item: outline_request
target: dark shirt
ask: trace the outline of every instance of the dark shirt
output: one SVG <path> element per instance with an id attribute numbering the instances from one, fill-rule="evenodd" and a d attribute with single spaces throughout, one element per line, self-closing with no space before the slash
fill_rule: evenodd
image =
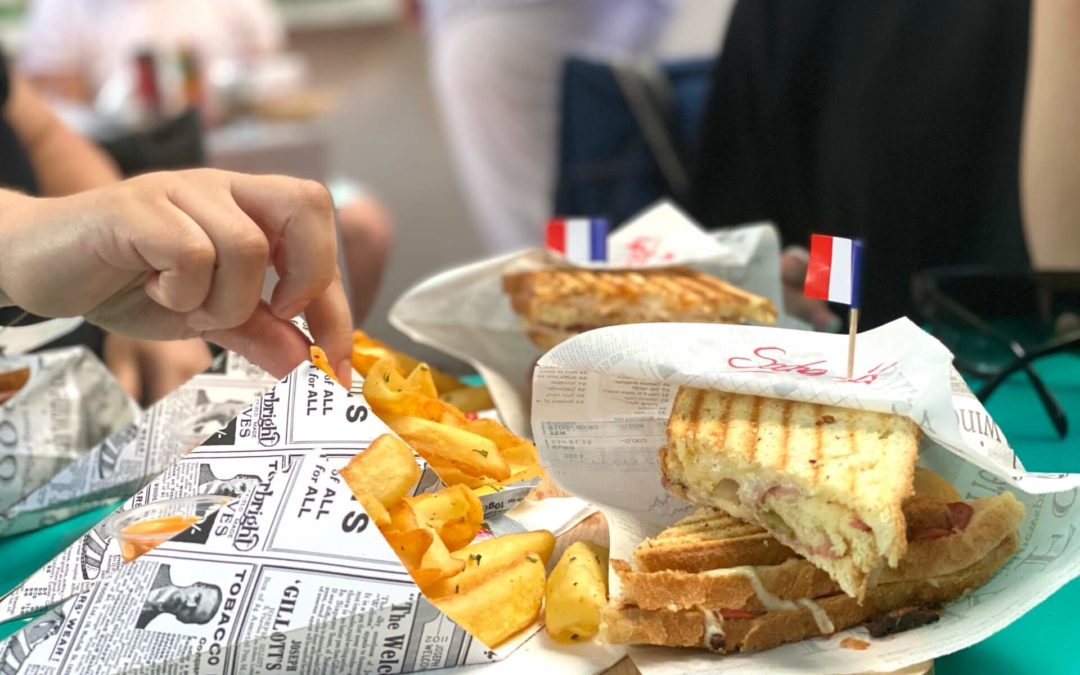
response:
<path id="1" fill-rule="evenodd" d="M 0 159 L 0 186 L 31 194 L 38 194 L 38 185 L 27 151 L 6 118 L 6 107 L 9 99 L 11 85 L 6 60 L 0 53 L 0 109 L 5 112 L 0 118 Z"/>
<path id="2" fill-rule="evenodd" d="M 7 120 L 6 111 L 10 95 L 11 83 L 6 59 L 0 54 L 0 109 L 3 113 L 0 117 L 0 188 L 12 189 L 32 195 L 39 194 L 38 182 L 27 150 Z M 84 345 L 97 354 L 101 354 L 103 339 L 101 330 L 89 324 L 85 324 L 79 328 L 44 347 L 49 348 L 80 344 Z M 32 315 L 24 317 L 21 309 L 14 307 L 0 307 L 0 326 L 6 326 L 17 320 L 19 325 L 23 325 L 43 320 Z"/>
<path id="3" fill-rule="evenodd" d="M 1027 59 L 1029 6 L 1020 0 L 743 0 L 736 6 L 714 77 L 714 88 L 704 121 L 690 210 L 710 228 L 755 220 L 776 221 L 785 244 L 808 245 L 811 232 L 863 237 L 867 247 L 863 266 L 862 309 L 866 328 L 912 312 L 910 274 L 919 269 L 965 262 L 1026 267 L 1027 254 L 1021 226 L 1019 195 L 1019 143 Z"/>

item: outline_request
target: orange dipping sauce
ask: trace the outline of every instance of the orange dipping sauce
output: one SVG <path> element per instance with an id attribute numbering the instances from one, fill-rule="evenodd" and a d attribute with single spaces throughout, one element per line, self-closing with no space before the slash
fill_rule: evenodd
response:
<path id="1" fill-rule="evenodd" d="M 202 517 L 195 515 L 175 515 L 137 522 L 123 528 L 119 534 L 121 552 L 125 562 L 130 562 L 187 529 L 201 521 Z"/>

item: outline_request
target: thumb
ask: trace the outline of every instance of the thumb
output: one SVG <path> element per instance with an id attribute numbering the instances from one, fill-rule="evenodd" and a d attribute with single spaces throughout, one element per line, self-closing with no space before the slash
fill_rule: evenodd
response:
<path id="1" fill-rule="evenodd" d="M 252 316 L 241 325 L 231 329 L 207 331 L 202 334 L 203 338 L 224 348 L 238 353 L 278 378 L 282 378 L 289 373 L 300 363 L 309 358 L 311 343 L 298 328 L 288 321 L 276 317 L 265 302 L 260 302 Z"/>

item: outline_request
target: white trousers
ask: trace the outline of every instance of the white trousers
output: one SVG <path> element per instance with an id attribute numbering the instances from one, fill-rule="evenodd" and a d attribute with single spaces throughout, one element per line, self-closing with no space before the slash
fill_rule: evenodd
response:
<path id="1" fill-rule="evenodd" d="M 649 52 L 671 15 L 671 0 L 543 0 L 508 2 L 453 0 L 430 0 L 441 8 L 429 27 L 432 80 L 460 184 L 475 225 L 488 253 L 498 253 L 541 245 L 547 220 L 551 217 L 556 167 L 560 80 L 564 62 L 568 56 L 601 57 Z"/>

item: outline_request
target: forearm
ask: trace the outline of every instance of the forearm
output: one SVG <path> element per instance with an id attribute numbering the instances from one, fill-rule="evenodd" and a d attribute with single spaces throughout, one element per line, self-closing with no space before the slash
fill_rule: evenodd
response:
<path id="1" fill-rule="evenodd" d="M 118 181 L 121 177 L 117 167 L 105 153 L 86 139 L 80 136 L 61 123 L 60 128 L 51 133 L 36 146 L 31 153 L 31 162 L 35 169 L 43 196 L 61 196 L 99 187 Z"/>
<path id="2" fill-rule="evenodd" d="M 106 185 L 119 180 L 120 176 L 115 164 L 101 149 L 66 126 L 26 82 L 13 77 L 11 99 L 4 114 L 24 145 L 36 174 L 43 196 L 62 196 Z"/>
<path id="3" fill-rule="evenodd" d="M 0 251 L 12 252 L 19 251 L 25 244 L 20 242 L 20 237 L 18 233 L 22 230 L 21 222 L 30 217 L 27 208 L 35 199 L 19 192 L 0 188 Z M 4 273 L 11 265 L 0 264 L 0 307 L 11 307 L 14 303 L 11 299 L 11 290 L 8 286 Z"/>
<path id="4" fill-rule="evenodd" d="M 1031 42 L 1024 116 L 1021 163 L 1021 193 L 1025 232 L 1033 266 L 1043 269 L 1080 267 L 1080 151 L 1080 67 L 1080 3 L 1037 0 L 1032 5 Z"/>

